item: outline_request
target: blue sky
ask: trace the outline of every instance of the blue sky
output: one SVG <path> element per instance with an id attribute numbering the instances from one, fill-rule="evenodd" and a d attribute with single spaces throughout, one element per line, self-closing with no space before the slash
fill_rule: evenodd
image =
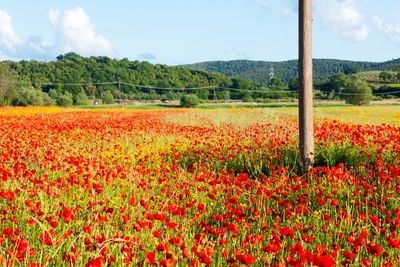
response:
<path id="1" fill-rule="evenodd" d="M 0 7 L 0 59 L 54 60 L 57 55 L 73 51 L 85 56 L 105 56 L 173 65 L 215 60 L 228 60 L 241 59 L 275 61 L 297 59 L 297 0 L 123 0 L 71 0 L 67 1 L 41 0 L 2 0 Z M 332 58 L 369 61 L 385 61 L 400 57 L 400 0 L 313 0 L 313 58 Z"/>

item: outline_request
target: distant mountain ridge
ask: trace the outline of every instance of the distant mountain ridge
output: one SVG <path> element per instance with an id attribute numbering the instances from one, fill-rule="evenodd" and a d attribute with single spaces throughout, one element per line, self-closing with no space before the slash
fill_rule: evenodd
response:
<path id="1" fill-rule="evenodd" d="M 234 76 L 265 85 L 267 84 L 270 76 L 271 68 L 272 68 L 275 77 L 281 78 L 284 83 L 288 82 L 290 78 L 297 77 L 298 71 L 297 60 L 292 60 L 276 62 L 264 61 L 238 60 L 231 61 L 211 61 L 192 64 L 182 65 L 184 67 L 192 69 L 224 74 L 228 76 Z M 380 70 L 392 70 L 400 68 L 400 58 L 384 62 L 372 62 L 356 61 L 332 59 L 313 59 L 314 76 L 314 80 L 318 81 L 325 79 L 331 75 L 339 72 L 343 72 L 350 67 L 356 67 L 359 71 Z"/>

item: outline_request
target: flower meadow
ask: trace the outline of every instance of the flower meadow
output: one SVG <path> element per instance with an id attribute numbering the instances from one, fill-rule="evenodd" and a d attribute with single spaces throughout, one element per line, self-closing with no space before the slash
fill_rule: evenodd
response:
<path id="1" fill-rule="evenodd" d="M 400 266 L 400 127 L 388 124 L 376 125 L 351 124 L 333 120 L 315 120 L 315 167 L 303 176 L 298 170 L 298 123 L 295 117 L 280 115 L 242 124 L 233 122 L 218 123 L 212 111 L 171 110 L 143 111 L 100 110 L 89 111 L 38 108 L 0 109 L 0 261 L 3 266 L 269 266 Z M 233 110 L 224 112 L 230 116 L 254 117 L 259 110 Z"/>

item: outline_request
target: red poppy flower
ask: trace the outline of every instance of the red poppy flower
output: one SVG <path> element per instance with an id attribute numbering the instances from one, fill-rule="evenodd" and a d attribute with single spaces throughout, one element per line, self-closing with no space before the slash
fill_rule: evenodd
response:
<path id="1" fill-rule="evenodd" d="M 351 251 L 346 251 L 343 255 L 344 257 L 350 260 L 352 260 L 355 256 L 355 254 L 350 252 Z"/>
<path id="2" fill-rule="evenodd" d="M 155 253 L 153 252 L 147 252 L 145 256 L 145 258 L 147 262 L 147 263 L 152 264 L 156 263 L 155 262 Z"/>
<path id="3" fill-rule="evenodd" d="M 13 234 L 13 230 L 10 228 L 5 228 L 2 230 L 2 234 L 6 237 L 12 236 Z"/>
<path id="4" fill-rule="evenodd" d="M 307 235 L 303 236 L 302 237 L 303 242 L 307 243 L 311 243 L 313 240 L 313 236 Z"/>
<path id="5" fill-rule="evenodd" d="M 400 249 L 400 240 L 396 239 L 390 239 L 388 242 L 388 247 L 391 248 L 396 248 Z"/>
<path id="6" fill-rule="evenodd" d="M 102 264 L 104 260 L 102 257 L 97 257 L 99 258 L 92 259 L 84 266 L 86 267 L 102 267 Z"/>
<path id="7" fill-rule="evenodd" d="M 174 237 L 169 239 L 169 243 L 172 245 L 179 245 L 181 241 L 181 238 L 177 237 Z"/>
<path id="8" fill-rule="evenodd" d="M 293 254 L 301 255 L 302 254 L 304 250 L 303 251 L 303 246 L 298 242 L 296 243 L 291 247 L 289 251 Z"/>
<path id="9" fill-rule="evenodd" d="M 174 267 L 173 260 L 172 258 L 168 259 L 164 259 L 159 262 L 159 265 L 165 267 Z"/>
<path id="10" fill-rule="evenodd" d="M 264 246 L 263 249 L 264 252 L 270 253 L 279 252 L 281 248 L 279 245 L 274 243 L 274 244 Z"/>
<path id="11" fill-rule="evenodd" d="M 229 224 L 226 228 L 228 229 L 228 230 L 233 232 L 237 234 L 240 231 L 238 225 L 234 223 Z"/>
<path id="12" fill-rule="evenodd" d="M 296 237 L 294 235 L 294 234 L 290 228 L 291 227 L 282 227 L 281 229 L 280 227 L 279 233 L 283 236 L 290 236 L 292 238 Z"/>
<path id="13" fill-rule="evenodd" d="M 236 259 L 242 264 L 248 265 L 252 264 L 255 260 L 255 257 L 251 255 L 247 254 L 238 254 L 237 256 L 236 254 Z"/>
<path id="14" fill-rule="evenodd" d="M 382 247 L 381 247 L 378 245 L 368 245 L 367 248 L 368 253 L 374 257 L 376 257 L 380 256 L 382 251 Z"/>
<path id="15" fill-rule="evenodd" d="M 335 261 L 331 258 L 328 256 L 323 256 L 317 257 L 319 256 L 314 256 L 313 260 L 312 261 L 315 266 L 324 267 L 331 267 L 336 265 Z"/>
<path id="16" fill-rule="evenodd" d="M 159 252 L 166 250 L 166 247 L 163 243 L 159 243 L 156 248 L 156 251 Z"/>
<path id="17" fill-rule="evenodd" d="M 373 224 L 378 227 L 379 225 L 380 227 L 380 222 L 377 216 L 374 215 L 370 217 L 370 219 Z"/>

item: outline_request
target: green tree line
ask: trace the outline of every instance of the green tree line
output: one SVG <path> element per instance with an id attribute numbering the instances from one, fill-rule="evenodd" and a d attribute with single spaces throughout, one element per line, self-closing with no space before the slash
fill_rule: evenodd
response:
<path id="1" fill-rule="evenodd" d="M 214 61 L 185 65 L 187 68 L 225 74 L 229 76 L 239 77 L 251 81 L 264 85 L 268 85 L 269 84 L 271 68 L 273 69 L 274 76 L 280 78 L 284 84 L 287 84 L 292 77 L 298 77 L 298 60 L 293 60 L 277 62 L 261 61 L 239 60 L 234 60 L 232 61 Z M 332 75 L 340 72 L 345 73 L 354 70 L 362 71 L 375 70 L 395 70 L 400 68 L 400 59 L 377 63 L 378 62 L 369 62 L 342 60 L 329 59 L 313 59 L 313 70 L 314 80 L 318 82 L 326 79 Z"/>
<path id="2" fill-rule="evenodd" d="M 193 88 L 214 86 L 247 90 L 260 90 L 260 85 L 241 78 L 228 77 L 225 75 L 190 69 L 179 66 L 174 67 L 160 64 L 153 65 L 147 62 L 131 61 L 127 59 L 118 60 L 105 57 L 83 57 L 75 53 L 71 52 L 66 54 L 58 56 L 56 61 L 44 62 L 22 60 L 18 62 L 10 61 L 4 61 L 0 63 L 0 76 L 1 80 L 0 99 L 0 105 L 19 105 L 23 106 L 35 104 L 40 105 L 56 105 L 64 106 L 87 103 L 89 99 L 101 99 L 106 103 L 110 103 L 117 99 L 147 100 L 158 99 L 180 99 L 183 90 L 163 90 L 147 88 L 141 86 L 164 88 Z M 200 99 L 213 99 L 213 91 L 204 89 L 194 91 Z M 230 92 L 229 98 L 241 98 L 246 94 L 237 90 L 236 92 Z M 140 86 L 132 86 L 124 84 L 97 84 L 111 81 L 119 81 Z M 69 85 L 67 84 L 85 83 L 85 85 Z"/>

